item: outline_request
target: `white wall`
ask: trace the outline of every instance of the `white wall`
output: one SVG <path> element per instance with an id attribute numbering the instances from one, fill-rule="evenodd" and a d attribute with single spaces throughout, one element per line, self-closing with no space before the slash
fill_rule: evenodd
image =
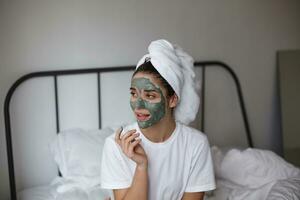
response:
<path id="1" fill-rule="evenodd" d="M 232 0 L 225 1 L 207 0 L 159 0 L 145 1 L 139 0 L 88 0 L 25 0 L 21 1 L 13 0 L 0 0 L 0 112 L 3 113 L 3 102 L 9 87 L 17 78 L 26 73 L 39 70 L 108 66 L 134 64 L 144 53 L 149 42 L 162 37 L 179 44 L 197 60 L 216 59 L 224 61 L 231 65 L 240 78 L 244 93 L 252 130 L 254 135 L 254 143 L 256 147 L 270 149 L 280 153 L 281 149 L 278 103 L 275 74 L 276 60 L 276 51 L 280 49 L 293 49 L 300 48 L 300 0 L 278 0 L 268 1 L 250 0 L 246 1 Z M 0 199 L 8 199 L 8 183 L 7 164 L 3 114 L 0 114 L 0 170 Z"/>

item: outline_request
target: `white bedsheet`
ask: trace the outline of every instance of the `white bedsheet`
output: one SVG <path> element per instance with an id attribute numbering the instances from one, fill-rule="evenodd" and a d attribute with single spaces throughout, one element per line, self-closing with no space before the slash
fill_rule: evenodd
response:
<path id="1" fill-rule="evenodd" d="M 267 200 L 299 200 L 300 198 L 300 179 L 293 178 L 291 179 L 279 180 L 272 188 L 268 195 Z"/>
<path id="2" fill-rule="evenodd" d="M 206 194 L 205 200 L 264 200 L 300 200 L 300 179 L 294 178 L 290 178 L 288 179 L 280 180 L 271 182 L 266 184 L 259 188 L 254 188 L 256 189 L 240 186 L 228 181 L 224 180 L 217 180 L 217 189 L 213 191 Z"/>
<path id="3" fill-rule="evenodd" d="M 258 149 L 248 149 L 244 150 L 232 149 L 225 152 L 216 147 L 212 147 L 212 153 L 214 161 L 217 183 L 217 190 L 207 193 L 205 200 L 278 200 L 276 199 L 291 200 L 300 199 L 300 169 L 288 163 L 272 152 Z M 57 177 L 50 185 L 27 189 L 22 191 L 18 194 L 19 200 L 103 200 L 112 195 L 110 191 L 101 189 L 100 186 L 94 186 L 80 179 L 73 180 Z"/>
<path id="4" fill-rule="evenodd" d="M 26 189 L 18 193 L 18 200 L 105 200 L 106 197 L 110 196 L 110 195 L 109 191 L 101 189 L 100 187 L 95 187 L 86 191 L 79 188 L 73 188 L 73 189 L 66 192 L 60 193 L 59 194 L 56 190 L 56 186 L 52 185 L 44 185 L 46 186 L 42 186 Z"/>

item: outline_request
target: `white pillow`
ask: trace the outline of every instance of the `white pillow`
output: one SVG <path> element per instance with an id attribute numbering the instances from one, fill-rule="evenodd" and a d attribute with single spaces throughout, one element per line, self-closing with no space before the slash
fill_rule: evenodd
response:
<path id="1" fill-rule="evenodd" d="M 214 145 L 211 147 L 211 151 L 213 162 L 214 170 L 216 178 L 221 179 L 219 178 L 223 178 L 223 177 L 221 169 L 223 160 L 225 156 L 228 152 L 229 151 L 233 149 L 240 150 L 240 151 L 244 150 L 244 148 L 235 146 L 236 147 L 231 146 L 223 147 L 219 147 Z"/>
<path id="2" fill-rule="evenodd" d="M 100 182 L 101 163 L 102 155 L 102 151 L 105 140 L 106 137 L 110 135 L 114 132 L 112 128 L 107 128 L 99 130 L 85 130 L 78 128 L 74 129 L 63 131 L 59 133 L 54 141 L 50 144 L 50 148 L 56 162 L 63 177 L 70 180 L 79 181 L 90 179 L 94 186 Z"/>

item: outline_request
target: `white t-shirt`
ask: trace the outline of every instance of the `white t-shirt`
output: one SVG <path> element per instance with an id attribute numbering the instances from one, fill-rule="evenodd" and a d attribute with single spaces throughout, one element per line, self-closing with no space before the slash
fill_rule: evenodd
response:
<path id="1" fill-rule="evenodd" d="M 185 192 L 198 192 L 207 191 L 215 189 L 215 181 L 211 156 L 209 144 L 206 136 L 198 130 L 191 128 L 176 121 L 176 127 L 173 133 L 167 140 L 161 143 L 155 143 L 146 138 L 141 132 L 137 123 L 125 127 L 123 133 L 134 128 L 140 133 L 141 143 L 148 157 L 148 181 L 149 179 L 148 200 L 159 200 L 163 199 L 174 200 L 181 199 Z M 115 135 L 113 134 L 106 139 L 103 151 L 101 178 L 101 187 L 107 189 L 115 189 L 130 188 L 135 171 L 136 164 L 122 152 L 121 148 L 114 140 Z"/>

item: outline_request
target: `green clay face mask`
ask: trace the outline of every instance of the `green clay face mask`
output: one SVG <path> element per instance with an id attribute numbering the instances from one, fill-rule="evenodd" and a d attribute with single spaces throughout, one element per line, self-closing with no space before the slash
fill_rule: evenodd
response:
<path id="1" fill-rule="evenodd" d="M 162 90 L 148 79 L 146 78 L 134 78 L 131 83 L 131 87 L 137 89 L 140 95 L 143 91 L 155 91 L 159 93 L 161 98 L 159 102 L 154 103 L 144 99 L 139 95 L 138 95 L 136 99 L 130 101 L 130 104 L 133 111 L 137 109 L 143 109 L 147 110 L 150 114 L 150 118 L 146 120 L 137 120 L 139 127 L 143 129 L 151 126 L 155 124 L 161 120 L 165 115 L 165 99 L 163 95 Z"/>

